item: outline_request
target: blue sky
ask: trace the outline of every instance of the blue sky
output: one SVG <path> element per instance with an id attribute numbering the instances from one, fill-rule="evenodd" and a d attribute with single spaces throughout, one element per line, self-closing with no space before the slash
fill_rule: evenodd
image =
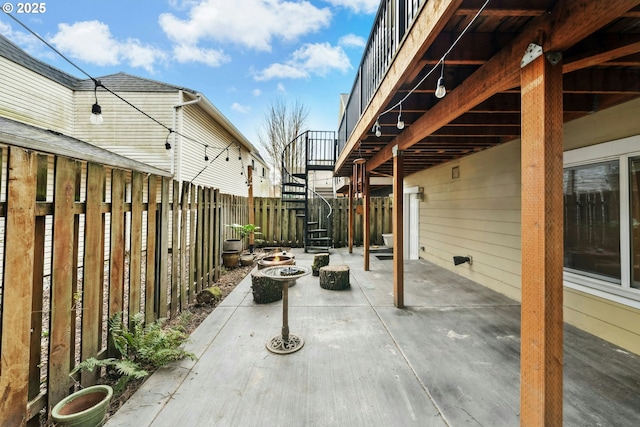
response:
<path id="1" fill-rule="evenodd" d="M 53 45 L 93 77 L 97 77 L 123 71 L 132 74 L 190 88 L 203 93 L 254 145 L 259 146 L 258 135 L 268 105 L 277 97 L 289 102 L 298 101 L 309 109 L 308 127 L 314 130 L 337 130 L 339 95 L 350 91 L 379 0 L 52 0 L 44 2 L 44 13 L 17 13 L 18 1 L 2 2 L 4 10 L 8 2 L 14 8 L 13 15 Z M 0 13 L 0 33 L 39 59 L 81 78 L 85 77 L 6 15 Z"/>

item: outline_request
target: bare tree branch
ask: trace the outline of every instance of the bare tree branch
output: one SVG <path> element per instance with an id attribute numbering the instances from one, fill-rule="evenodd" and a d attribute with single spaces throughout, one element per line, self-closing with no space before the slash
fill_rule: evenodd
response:
<path id="1" fill-rule="evenodd" d="M 275 175 L 273 183 L 275 186 L 281 182 L 282 172 L 281 159 L 286 146 L 301 133 L 305 130 L 307 120 L 309 112 L 307 108 L 302 103 L 295 101 L 290 104 L 281 98 L 277 98 L 271 102 L 265 114 L 264 122 L 258 136 L 261 145 L 265 148 L 269 162 Z"/>

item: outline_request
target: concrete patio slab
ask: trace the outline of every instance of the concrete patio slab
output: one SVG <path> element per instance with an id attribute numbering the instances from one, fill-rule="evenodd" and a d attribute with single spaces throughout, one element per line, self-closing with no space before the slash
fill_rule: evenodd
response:
<path id="1" fill-rule="evenodd" d="M 123 408 L 108 421 L 107 426 L 376 426 L 416 425 L 423 426 L 519 426 L 519 303 L 422 260 L 405 262 L 405 310 L 393 308 L 391 262 L 371 257 L 371 272 L 362 272 L 362 251 L 331 250 L 331 264 L 349 264 L 351 272 L 351 288 L 339 292 L 320 289 L 317 276 L 301 277 L 289 293 L 289 323 L 291 331 L 306 340 L 303 349 L 289 355 L 275 355 L 264 348 L 268 339 L 280 333 L 282 314 L 281 302 L 257 306 L 253 301 L 248 276 L 196 330 L 187 349 L 199 355 L 197 362 L 187 360 L 153 374 Z M 640 391 L 640 358 L 572 327 L 565 326 L 565 359 L 564 424 L 568 426 L 637 426 L 640 419 L 640 405 L 636 404 Z M 314 255 L 296 251 L 297 265 L 310 266 Z"/>

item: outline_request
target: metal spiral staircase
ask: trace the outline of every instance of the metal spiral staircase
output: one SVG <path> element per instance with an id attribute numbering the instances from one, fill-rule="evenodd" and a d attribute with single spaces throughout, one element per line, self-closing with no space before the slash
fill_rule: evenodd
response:
<path id="1" fill-rule="evenodd" d="M 335 131 L 306 131 L 298 136 L 285 147 L 282 159 L 282 183 L 281 194 L 282 200 L 288 204 L 289 208 L 296 212 L 296 217 L 302 221 L 304 232 L 304 251 L 326 251 L 333 246 L 332 229 L 332 207 L 328 201 L 310 187 L 310 174 L 316 171 L 333 171 L 336 157 L 337 145 Z"/>

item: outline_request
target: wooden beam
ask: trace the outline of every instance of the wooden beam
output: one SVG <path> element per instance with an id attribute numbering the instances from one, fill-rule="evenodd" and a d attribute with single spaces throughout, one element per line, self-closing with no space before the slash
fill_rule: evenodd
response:
<path id="1" fill-rule="evenodd" d="M 362 136 L 367 133 L 378 114 L 395 94 L 408 75 L 412 74 L 414 68 L 419 59 L 423 57 L 428 48 L 437 37 L 463 0 L 443 0 L 441 1 L 427 1 L 412 25 L 411 30 L 405 37 L 402 48 L 396 55 L 377 91 L 377 95 L 373 98 L 360 118 L 348 141 L 346 146 L 339 155 L 335 169 L 341 169 L 348 160 L 350 152 L 356 148 Z"/>
<path id="2" fill-rule="evenodd" d="M 255 224 L 254 196 L 253 195 L 253 169 L 252 165 L 248 165 L 247 168 L 248 194 L 248 223 Z M 248 237 L 249 237 L 249 245 L 252 247 L 255 243 L 255 238 L 254 233 L 250 233 Z M 216 235 L 218 234 L 218 230 L 216 228 Z"/>
<path id="3" fill-rule="evenodd" d="M 396 145 L 393 151 L 393 205 L 392 222 L 393 244 L 393 282 L 394 304 L 397 308 L 404 308 L 404 264 L 403 260 L 404 256 L 403 251 L 403 180 L 404 176 L 403 165 L 403 154 Z"/>
<path id="4" fill-rule="evenodd" d="M 522 69 L 522 211 L 522 256 L 521 361 L 521 426 L 562 426 L 563 293 L 563 178 L 562 67 L 560 63 L 553 65 L 542 55 Z"/>
<path id="5" fill-rule="evenodd" d="M 601 64 L 620 58 L 640 52 L 640 41 L 636 41 L 615 47 L 608 46 L 602 50 L 591 52 L 582 57 L 569 60 L 563 67 L 563 72 L 567 73 Z"/>
<path id="6" fill-rule="evenodd" d="M 618 17 L 638 4 L 640 0 L 606 0 L 595 2 L 585 2 L 578 0 L 565 0 L 557 3 L 552 13 L 539 16 L 507 46 L 500 51 L 455 89 L 368 161 L 366 170 L 373 170 L 391 158 L 393 147 L 397 145 L 399 150 L 404 150 L 444 126 L 451 121 L 498 93 L 518 86 L 520 82 L 520 62 L 529 44 L 535 42 L 542 45 L 544 51 L 563 51 Z M 372 100 L 371 106 L 375 105 Z"/>
<path id="7" fill-rule="evenodd" d="M 370 271 L 370 233 L 371 229 L 370 220 L 370 201 L 369 174 L 365 171 L 363 183 L 362 182 L 363 190 L 363 238 L 364 266 L 363 271 Z"/>
<path id="8" fill-rule="evenodd" d="M 353 199 L 353 193 L 354 189 L 353 185 L 352 178 L 350 178 L 349 183 L 348 208 L 348 253 L 353 253 L 353 242 L 354 230 Z"/>

